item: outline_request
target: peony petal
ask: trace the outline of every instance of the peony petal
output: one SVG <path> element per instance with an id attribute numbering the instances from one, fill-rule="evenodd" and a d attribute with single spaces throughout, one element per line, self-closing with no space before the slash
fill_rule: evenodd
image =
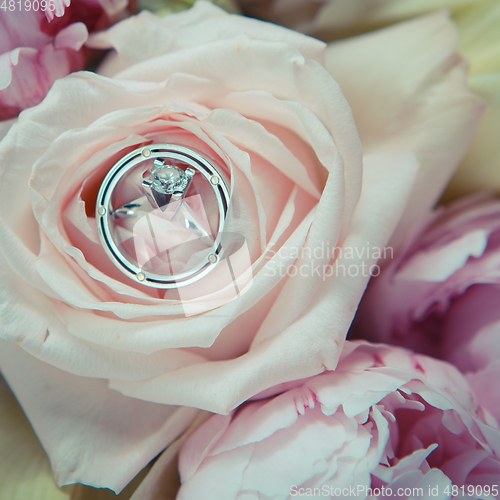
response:
<path id="1" fill-rule="evenodd" d="M 389 346 L 347 342 L 345 353 L 336 369 L 311 378 L 296 381 L 258 400 L 246 402 L 228 416 L 217 415 L 201 426 L 186 442 L 179 456 L 179 469 L 182 485 L 177 498 L 187 500 L 198 498 L 227 499 L 287 498 L 291 496 L 313 496 L 319 489 L 324 496 L 337 497 L 336 487 L 349 496 L 368 494 L 367 488 L 391 488 L 393 497 L 410 498 L 450 498 L 443 490 L 453 484 L 494 484 L 500 470 L 494 447 L 500 433 L 482 420 L 481 411 L 462 375 L 447 363 Z M 354 396 L 364 400 L 366 409 L 356 416 L 347 409 Z M 381 387 L 377 400 L 368 401 L 375 387 Z M 391 495 L 387 489 L 379 498 Z M 431 403 L 422 404 L 422 397 Z M 431 464 L 441 469 L 431 469 Z"/>
<path id="2" fill-rule="evenodd" d="M 451 495 L 452 482 L 440 469 L 432 469 L 424 474 L 420 471 L 409 471 L 397 477 L 394 481 L 386 486 L 395 492 L 401 489 L 402 494 L 407 488 L 411 495 L 401 495 L 399 498 L 411 500 L 418 498 L 428 500 L 434 499 L 437 500 L 449 500 Z"/>
<path id="3" fill-rule="evenodd" d="M 56 17 L 60 17 L 64 16 L 66 8 L 70 6 L 71 0 L 50 0 L 50 7 L 45 10 L 45 14 L 48 21 L 52 21 Z"/>
<path id="4" fill-rule="evenodd" d="M 83 65 L 83 55 L 74 51 L 56 50 L 52 44 L 48 44 L 39 50 L 30 48 L 20 48 L 0 56 L 0 70 L 2 74 L 0 81 L 0 121 L 17 115 L 21 110 L 36 105 L 43 99 L 55 80 L 64 76 Z"/>
<path id="5" fill-rule="evenodd" d="M 41 49 L 50 41 L 51 37 L 40 29 L 41 22 L 43 15 L 42 11 L 36 12 L 33 10 L 29 11 L 22 9 L 18 8 L 13 11 L 4 11 L 0 17 L 0 54 L 4 54 L 12 51 L 17 48 L 29 47 L 37 49 Z"/>
<path id="6" fill-rule="evenodd" d="M 478 230 L 469 233 L 441 248 L 421 253 L 412 260 L 405 266 L 401 266 L 401 270 L 398 274 L 397 279 L 422 281 L 439 282 L 445 281 L 449 278 L 465 264 L 470 257 L 481 257 L 485 251 L 488 241 L 488 232 L 483 230 Z"/>
<path id="7" fill-rule="evenodd" d="M 456 52 L 457 40 L 456 30 L 445 13 L 438 13 L 358 37 L 330 44 L 327 50 L 326 66 L 339 83 L 352 108 L 365 153 L 386 152 L 413 152 L 422 167 L 406 211 L 401 220 L 393 244 L 398 245 L 408 238 L 408 228 L 414 228 L 437 202 L 472 139 L 485 108 L 484 102 L 469 91 L 466 84 L 466 65 Z"/>
<path id="8" fill-rule="evenodd" d="M 478 401 L 481 405 L 489 410 L 492 414 L 498 418 L 500 415 L 500 395 L 491 382 L 492 380 L 496 380 L 500 375 L 500 364 L 497 359 L 483 369 L 476 372 L 467 374 L 467 379 L 472 388 L 477 395 Z M 498 330 L 497 332 L 496 339 L 496 343 L 498 343 Z"/>
<path id="9" fill-rule="evenodd" d="M 86 25 L 82 22 L 76 22 L 66 27 L 59 31 L 54 39 L 54 46 L 56 50 L 69 49 L 76 51 L 80 50 L 83 45 L 86 41 L 88 37 L 88 31 Z"/>
<path id="10" fill-rule="evenodd" d="M 60 371 L 35 359 L 16 346 L 2 341 L 0 356 L 3 374 L 15 392 L 49 457 L 56 480 L 60 486 L 78 482 L 92 484 L 97 487 L 106 487 L 118 492 L 150 461 L 169 444 L 178 437 L 197 415 L 198 410 L 146 403 L 124 397 L 108 389 L 104 380 L 78 377 Z"/>

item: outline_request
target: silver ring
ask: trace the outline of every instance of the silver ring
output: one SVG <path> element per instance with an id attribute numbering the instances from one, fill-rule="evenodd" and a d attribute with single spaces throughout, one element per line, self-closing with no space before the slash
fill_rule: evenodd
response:
<path id="1" fill-rule="evenodd" d="M 173 289 L 194 283 L 209 273 L 221 259 L 223 254 L 221 239 L 230 200 L 227 184 L 223 173 L 219 171 L 204 157 L 195 151 L 181 146 L 166 144 L 153 144 L 135 150 L 120 159 L 111 169 L 103 180 L 98 193 L 96 207 L 96 218 L 100 240 L 108 256 L 120 271 L 136 282 L 149 287 L 165 289 Z M 178 207 L 182 204 L 193 179 L 198 172 L 206 179 L 212 188 L 216 198 L 219 212 L 219 221 L 217 235 L 201 261 L 193 267 L 182 272 L 165 276 L 143 268 L 139 261 L 135 262 L 122 251 L 113 236 L 112 225 L 144 212 L 144 217 L 148 219 L 147 211 L 177 213 Z M 120 181 L 143 163 L 150 166 L 144 170 L 148 175 L 136 189 L 143 195 L 118 207 L 113 207 L 113 199 Z M 187 212 L 186 227 L 196 227 L 196 222 L 189 214 L 189 209 L 184 208 Z M 179 167 L 179 163 L 186 166 L 185 170 Z"/>

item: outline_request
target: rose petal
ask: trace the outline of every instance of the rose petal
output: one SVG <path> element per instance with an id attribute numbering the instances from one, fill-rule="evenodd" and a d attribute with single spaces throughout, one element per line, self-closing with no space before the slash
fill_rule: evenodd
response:
<path id="1" fill-rule="evenodd" d="M 438 13 L 358 37 L 330 44 L 327 50 L 326 66 L 339 83 L 352 108 L 365 153 L 385 151 L 414 152 L 421 166 L 416 185 L 392 244 L 397 245 L 404 241 L 409 228 L 415 227 L 436 203 L 472 139 L 485 107 L 484 102 L 469 91 L 466 84 L 467 65 L 456 53 L 457 32 L 445 13 Z"/>
<path id="2" fill-rule="evenodd" d="M 180 484 L 177 461 L 179 450 L 188 437 L 203 423 L 209 418 L 211 414 L 202 412 L 198 416 L 180 438 L 170 445 L 155 462 L 152 468 L 140 485 L 133 494 L 130 500 L 156 500 L 159 491 L 161 492 L 162 500 L 174 500 Z"/>
<path id="3" fill-rule="evenodd" d="M 118 492 L 151 460 L 186 428 L 197 415 L 197 410 L 163 405 L 155 405 L 124 397 L 108 389 L 104 380 L 78 377 L 65 373 L 37 360 L 14 345 L 1 341 L 2 345 L 0 352 L 3 373 L 16 394 L 36 433 L 49 456 L 57 484 L 63 485 L 79 482 L 92 484 L 97 487 L 106 487 Z"/>
<path id="4" fill-rule="evenodd" d="M 118 53 L 107 59 L 99 69 L 100 73 L 110 76 L 144 60 L 144 54 L 147 52 L 149 59 L 166 53 L 228 39 L 244 33 L 260 40 L 279 41 L 295 47 L 304 57 L 322 62 L 324 58 L 324 43 L 283 28 L 266 24 L 239 16 L 232 16 L 229 23 L 225 11 L 207 2 L 198 2 L 188 11 L 159 18 L 144 10 L 127 23 L 119 23 L 104 32 L 93 34 L 87 44 L 91 47 L 103 49 L 114 48 Z M 147 31 L 156 42 L 153 47 L 143 33 Z M 130 45 L 130 39 L 134 39 L 136 43 Z M 203 29 L 199 28 L 203 23 Z"/>
<path id="5" fill-rule="evenodd" d="M 197 365 L 189 368 L 189 378 L 185 369 L 180 369 L 143 382 L 110 381 L 110 386 L 126 395 L 152 401 L 195 406 L 219 413 L 226 413 L 248 398 L 270 387 L 291 379 L 304 378 L 336 367 L 345 336 L 356 310 L 351 304 L 357 304 L 365 288 L 369 275 L 361 276 L 361 270 L 357 277 L 337 275 L 333 281 L 326 281 L 318 290 L 316 298 L 301 316 L 290 322 L 290 326 L 284 330 L 272 327 L 257 336 L 250 352 L 233 360 Z M 413 157 L 401 156 L 365 158 L 364 184 L 360 202 L 353 218 L 352 231 L 344 243 L 347 247 L 360 248 L 383 246 L 394 229 L 399 211 L 406 201 L 407 194 L 411 188 L 416 174 L 417 166 Z M 353 265 L 360 269 L 363 263 L 369 268 L 377 261 L 363 251 L 363 256 L 358 259 L 340 261 L 339 265 Z M 204 380 L 200 386 L 193 385 L 192 380 Z M 283 361 L 279 364 L 272 362 L 278 356 Z M 303 358 L 310 360 L 306 367 Z M 236 382 L 239 391 L 233 390 Z"/>
<path id="6" fill-rule="evenodd" d="M 54 482 L 49 461 L 34 432 L 10 390 L 1 377 L 0 379 L 0 495 L 4 499 L 13 499 L 36 498 L 40 500 L 68 500 L 72 492 L 72 488 L 64 490 L 58 489 Z"/>

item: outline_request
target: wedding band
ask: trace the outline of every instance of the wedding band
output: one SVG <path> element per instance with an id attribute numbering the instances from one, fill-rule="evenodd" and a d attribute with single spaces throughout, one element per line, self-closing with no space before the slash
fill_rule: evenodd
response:
<path id="1" fill-rule="evenodd" d="M 171 289 L 185 286 L 194 283 L 206 275 L 217 265 L 223 254 L 221 241 L 230 199 L 228 188 L 222 169 L 218 170 L 207 158 L 192 150 L 182 146 L 167 144 L 152 144 L 134 150 L 119 160 L 106 175 L 99 189 L 96 206 L 96 217 L 100 241 L 107 255 L 120 271 L 137 283 L 154 288 Z M 120 224 L 134 223 L 134 239 L 136 227 L 150 227 L 153 239 L 155 235 L 153 230 L 163 226 L 157 225 L 154 229 L 150 220 L 168 221 L 175 216 L 186 226 L 178 230 L 192 231 L 187 241 L 203 239 L 205 246 L 199 262 L 182 272 L 161 274 L 144 266 L 139 257 L 134 258 L 124 250 L 123 245 L 117 240 L 116 235 L 124 231 Z M 185 199 L 193 179 L 199 174 L 204 178 L 214 193 L 218 210 L 218 223 L 217 234 L 214 238 L 206 229 L 207 224 L 198 222 L 195 214 L 189 206 L 189 199 Z M 147 177 L 134 183 L 134 190 L 140 194 L 137 198 L 130 200 L 116 208 L 113 206 L 114 200 L 119 198 L 120 185 L 127 175 L 137 175 L 141 173 Z M 157 258 L 159 254 L 169 256 L 169 244 L 160 249 L 155 239 L 154 246 L 157 252 L 153 257 Z M 163 242 L 170 238 L 170 233 L 160 235 Z M 178 232 L 172 231 L 172 246 Z"/>

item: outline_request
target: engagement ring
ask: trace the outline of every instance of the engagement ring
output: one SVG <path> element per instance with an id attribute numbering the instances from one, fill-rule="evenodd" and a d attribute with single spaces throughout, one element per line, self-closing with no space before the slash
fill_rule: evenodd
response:
<path id="1" fill-rule="evenodd" d="M 150 287 L 168 289 L 181 287 L 194 283 L 210 272 L 221 259 L 223 252 L 221 240 L 229 204 L 229 193 L 223 170 L 215 168 L 211 161 L 193 150 L 177 145 L 154 144 L 136 149 L 119 160 L 107 174 L 99 190 L 96 207 L 96 216 L 100 240 L 107 254 L 120 271 L 137 282 Z"/>

